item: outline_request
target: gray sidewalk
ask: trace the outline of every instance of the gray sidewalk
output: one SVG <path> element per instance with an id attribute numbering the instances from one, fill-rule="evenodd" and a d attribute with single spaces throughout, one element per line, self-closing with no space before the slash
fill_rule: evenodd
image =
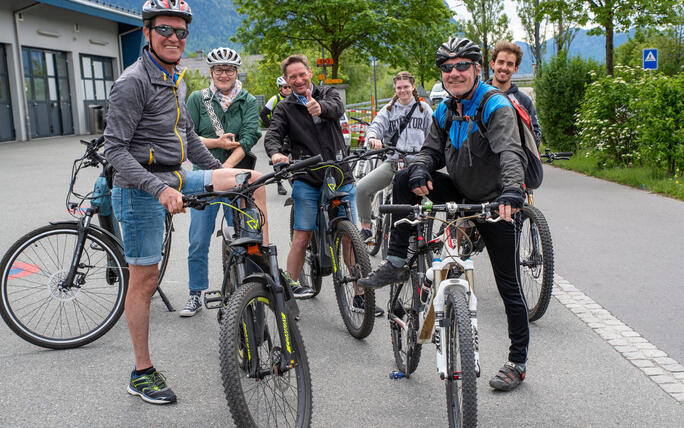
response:
<path id="1" fill-rule="evenodd" d="M 232 426 L 221 383 L 218 358 L 218 327 L 214 311 L 204 310 L 189 320 L 167 312 L 158 297 L 152 301 L 151 349 L 156 368 L 165 371 L 170 385 L 180 397 L 177 405 L 153 406 L 127 394 L 125 388 L 134 361 L 124 318 L 106 336 L 83 348 L 66 351 L 46 351 L 21 340 L 4 325 L 0 326 L 0 426 L 132 426 Z M 546 315 L 532 326 L 527 379 L 518 390 L 510 393 L 494 393 L 486 382 L 505 361 L 508 346 L 505 317 L 486 256 L 476 257 L 482 374 L 478 382 L 479 426 L 577 426 L 682 426 L 684 407 L 557 299 L 553 299 Z M 444 426 L 446 421 L 445 387 L 436 375 L 433 347 L 425 346 L 418 371 L 409 379 L 389 380 L 388 371 L 395 369 L 387 320 L 379 317 L 372 335 L 361 342 L 348 335 L 340 318 L 330 280 L 326 279 L 320 297 L 301 303 L 302 316 L 299 322 L 310 363 L 314 397 L 314 427 L 337 427 Z M 3 209 L 0 215 L 0 249 L 2 253 L 23 234 L 52 220 L 70 218 L 63 207 L 73 159 L 84 152 L 75 137 L 0 145 L 0 169 L 4 185 L 0 189 Z M 574 253 L 563 247 L 564 237 L 587 226 L 579 223 L 565 227 L 556 210 L 549 186 L 539 193 L 539 205 L 547 215 L 563 266 L 562 276 L 605 307 L 609 305 L 584 287 L 582 276 L 574 276 Z M 188 214 L 174 217 L 176 227 L 171 260 L 163 286 L 175 306 L 181 307 L 187 298 L 187 240 Z M 281 263 L 285 262 L 288 246 L 288 211 L 282 207 L 284 200 L 271 186 L 268 191 L 271 238 L 279 246 Z M 217 240 L 212 246 L 210 282 L 217 285 L 221 277 Z M 259 170 L 269 172 L 262 146 L 258 147 Z M 387 289 L 377 293 L 380 306 L 387 304 Z M 573 175 L 569 179 L 573 185 L 589 178 Z M 673 329 L 674 325 L 663 325 L 662 329 Z M 646 312 L 655 308 L 641 307 Z"/>

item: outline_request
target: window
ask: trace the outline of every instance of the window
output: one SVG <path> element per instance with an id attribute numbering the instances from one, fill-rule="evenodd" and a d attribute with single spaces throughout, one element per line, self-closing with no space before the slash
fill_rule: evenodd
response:
<path id="1" fill-rule="evenodd" d="M 111 58 L 87 55 L 81 55 L 81 73 L 84 90 L 84 98 L 86 105 L 93 104 L 104 105 L 109 95 L 109 90 L 114 82 L 113 79 L 113 67 Z"/>

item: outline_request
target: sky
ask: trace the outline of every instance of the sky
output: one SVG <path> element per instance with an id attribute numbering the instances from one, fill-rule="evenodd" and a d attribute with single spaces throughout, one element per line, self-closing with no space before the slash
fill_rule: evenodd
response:
<path id="1" fill-rule="evenodd" d="M 517 8 L 515 0 L 503 0 L 504 6 L 504 11 L 507 15 L 511 24 L 511 32 L 513 33 L 514 41 L 525 41 L 525 32 L 517 13 Z M 456 14 L 455 19 L 463 19 L 469 16 L 462 1 L 456 0 L 446 0 L 446 2 L 449 6 Z"/>

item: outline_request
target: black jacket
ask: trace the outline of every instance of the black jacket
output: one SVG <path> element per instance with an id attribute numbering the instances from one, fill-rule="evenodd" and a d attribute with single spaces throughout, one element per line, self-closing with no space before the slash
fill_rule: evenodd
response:
<path id="1" fill-rule="evenodd" d="M 521 92 L 516 84 L 512 83 L 509 90 L 505 91 L 506 95 L 512 96 L 526 109 L 530 116 L 532 126 L 536 142 L 538 148 L 540 144 L 542 136 L 542 130 L 538 121 L 535 107 L 533 102 L 530 97 L 523 92 Z M 490 79 L 486 84 L 492 85 L 492 79 Z"/>
<path id="2" fill-rule="evenodd" d="M 324 160 L 335 161 L 338 157 L 344 157 L 348 154 L 340 124 L 340 118 L 344 113 L 344 106 L 336 90 L 329 87 L 318 87 L 313 85 L 312 97 L 321 105 L 321 115 L 316 117 L 310 115 L 306 107 L 297 100 L 294 93 L 278 103 L 278 107 L 274 110 L 269 127 L 264 139 L 264 146 L 269 157 L 276 153 L 282 153 L 282 147 L 285 136 L 290 138 L 292 159 L 301 159 L 321 154 Z M 336 164 L 342 171 L 344 178 L 338 172 L 334 176 L 339 184 L 347 184 L 354 181 L 351 170 L 348 164 Z M 300 178 L 309 184 L 317 187 L 322 185 L 326 168 L 316 171 Z"/>

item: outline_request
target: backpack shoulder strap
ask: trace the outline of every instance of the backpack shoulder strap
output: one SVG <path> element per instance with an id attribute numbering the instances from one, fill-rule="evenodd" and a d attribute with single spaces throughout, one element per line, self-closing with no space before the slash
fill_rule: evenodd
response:
<path id="1" fill-rule="evenodd" d="M 443 142 L 445 143 L 447 142 L 449 137 L 449 133 L 453 120 L 453 114 L 454 114 L 448 106 L 447 105 L 446 109 L 444 121 L 444 125 L 442 128 L 442 134 Z"/>
<path id="2" fill-rule="evenodd" d="M 483 118 L 484 110 L 487 102 L 495 95 L 500 94 L 505 95 L 502 91 L 498 90 L 492 90 L 487 92 L 483 95 L 479 104 L 476 111 L 475 117 L 475 121 L 478 127 L 478 131 L 484 138 L 487 131 Z"/>

